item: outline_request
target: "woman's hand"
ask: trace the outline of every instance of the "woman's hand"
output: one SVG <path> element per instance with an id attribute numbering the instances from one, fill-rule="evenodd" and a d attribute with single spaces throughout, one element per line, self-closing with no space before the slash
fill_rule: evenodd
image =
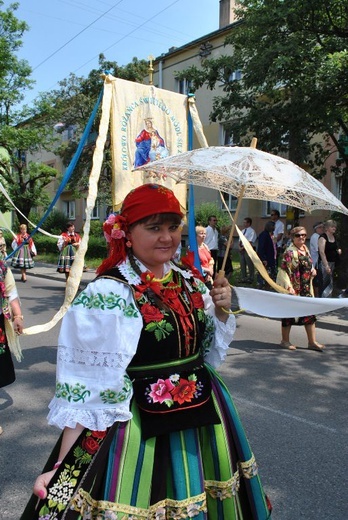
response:
<path id="1" fill-rule="evenodd" d="M 294 295 L 296 294 L 295 290 L 291 287 L 288 287 L 288 290 L 289 294 Z"/>
<path id="2" fill-rule="evenodd" d="M 213 288 L 210 292 L 213 302 L 215 306 L 215 312 L 218 319 L 223 322 L 227 321 L 228 314 L 224 312 L 222 308 L 230 309 L 231 305 L 232 293 L 230 285 L 228 281 L 225 277 L 221 276 L 217 276 L 213 284 Z"/>
<path id="3" fill-rule="evenodd" d="M 19 335 L 22 334 L 23 330 L 23 317 L 22 315 L 18 315 L 14 317 L 13 322 L 13 328 L 15 333 Z"/>
<path id="4" fill-rule="evenodd" d="M 34 495 L 35 495 L 41 499 L 45 499 L 47 496 L 47 487 L 49 483 L 53 477 L 56 471 L 56 469 L 54 469 L 50 471 L 42 474 L 37 478 L 34 485 L 33 490 Z"/>

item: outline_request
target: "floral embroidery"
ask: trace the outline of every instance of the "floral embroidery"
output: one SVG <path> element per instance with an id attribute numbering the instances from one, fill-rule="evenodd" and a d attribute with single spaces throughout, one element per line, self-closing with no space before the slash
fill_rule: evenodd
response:
<path id="1" fill-rule="evenodd" d="M 154 306 L 149 303 L 145 303 L 141 308 L 141 313 L 146 323 L 157 322 L 161 321 L 164 317 L 164 315 L 158 308 Z"/>
<path id="2" fill-rule="evenodd" d="M 115 294 L 112 292 L 106 295 L 99 293 L 88 296 L 84 291 L 79 294 L 72 304 L 76 306 L 81 305 L 88 309 L 112 310 L 116 308 L 122 310 L 125 317 L 138 317 L 138 312 L 133 302 L 127 305 L 126 300 L 119 295 Z"/>
<path id="3" fill-rule="evenodd" d="M 214 340 L 215 328 L 214 324 L 213 317 L 208 315 L 204 315 L 206 323 L 206 326 L 203 338 L 202 339 L 202 344 L 203 354 L 207 354 L 211 349 Z"/>
<path id="4" fill-rule="evenodd" d="M 6 347 L 6 337 L 3 329 L 1 327 L 0 330 L 0 355 L 5 353 Z"/>
<path id="5" fill-rule="evenodd" d="M 149 403 L 157 403 L 161 404 L 164 403 L 169 409 L 175 402 L 182 406 L 185 402 L 190 402 L 194 399 L 199 397 L 203 388 L 202 382 L 197 382 L 197 378 L 195 374 L 191 374 L 187 379 L 181 378 L 178 374 L 174 374 L 166 379 L 158 379 L 156 383 L 150 384 L 150 387 L 147 387 L 145 393 Z"/>
<path id="6" fill-rule="evenodd" d="M 80 468 L 82 464 L 90 464 L 93 456 L 99 449 L 102 442 L 106 435 L 106 431 L 88 431 L 85 437 L 82 441 L 81 446 L 77 446 L 74 450 L 74 454 L 76 461 Z"/>
<path id="7" fill-rule="evenodd" d="M 90 396 L 91 392 L 86 389 L 85 385 L 78 383 L 75 385 L 69 385 L 68 383 L 64 383 L 56 382 L 56 392 L 55 394 L 56 398 L 60 398 L 65 399 L 69 402 L 77 402 L 82 401 L 84 404 L 86 397 Z"/>
<path id="8" fill-rule="evenodd" d="M 80 474 L 80 470 L 76 469 L 74 465 L 70 466 L 66 464 L 57 481 L 54 485 L 49 488 L 49 492 L 47 498 L 47 504 L 44 505 L 39 512 L 39 520 L 53 520 L 58 518 L 57 514 L 65 509 L 73 494 L 77 482 L 77 478 Z"/>
<path id="9" fill-rule="evenodd" d="M 240 486 L 240 475 L 238 471 L 236 471 L 231 478 L 227 481 L 223 482 L 219 481 L 215 481 L 209 480 L 205 481 L 205 488 L 207 492 L 213 498 L 222 501 L 233 496 L 236 496 L 239 490 Z"/>
<path id="10" fill-rule="evenodd" d="M 130 396 L 132 389 L 132 384 L 130 379 L 126 374 L 124 377 L 124 385 L 121 391 L 118 392 L 108 389 L 104 391 L 100 392 L 100 396 L 103 403 L 113 404 L 124 401 Z"/>

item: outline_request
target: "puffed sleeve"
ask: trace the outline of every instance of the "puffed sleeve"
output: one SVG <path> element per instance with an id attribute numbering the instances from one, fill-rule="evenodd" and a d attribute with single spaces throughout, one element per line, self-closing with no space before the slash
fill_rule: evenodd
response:
<path id="1" fill-rule="evenodd" d="M 205 314 L 206 314 L 206 329 L 203 341 L 204 359 L 215 368 L 221 365 L 225 359 L 229 347 L 234 335 L 236 328 L 236 322 L 234 314 L 229 314 L 227 321 L 223 322 L 218 319 L 215 314 L 215 306 L 207 288 L 204 283 L 196 279 L 196 283 L 199 287 L 203 297 Z"/>
<path id="2" fill-rule="evenodd" d="M 78 423 L 89 429 L 103 431 L 117 421 L 128 421 L 132 416 L 130 410 L 130 402 L 132 395 L 132 384 L 125 371 L 136 351 L 142 327 L 142 319 L 138 310 L 134 303 L 131 290 L 126 284 L 113 280 L 101 278 L 89 284 L 87 288 L 78 295 L 63 319 L 58 342 L 56 388 L 55 395 L 49 406 L 48 423 L 63 428 L 67 426 L 73 428 Z"/>

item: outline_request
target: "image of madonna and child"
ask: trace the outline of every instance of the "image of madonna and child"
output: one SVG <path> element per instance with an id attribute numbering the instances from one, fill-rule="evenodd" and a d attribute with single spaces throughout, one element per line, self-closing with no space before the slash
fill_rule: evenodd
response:
<path id="1" fill-rule="evenodd" d="M 21 224 L 19 227 L 19 232 L 16 236 L 12 242 L 11 246 L 13 250 L 17 250 L 13 256 L 11 262 L 11 268 L 19 268 L 21 271 L 21 281 L 25 283 L 27 281 L 26 272 L 27 269 L 31 269 L 35 266 L 33 258 L 37 253 L 36 247 L 33 240 L 28 233 L 26 224 Z"/>
<path id="2" fill-rule="evenodd" d="M 193 266 L 175 263 L 171 260 L 180 242 L 182 214 L 179 203 L 171 190 L 157 184 L 145 184 L 129 193 L 125 198 L 119 215 L 110 214 L 103 227 L 110 253 L 97 270 L 98 276 L 75 299 L 63 319 L 58 344 L 56 390 L 49 407 L 48 423 L 64 430 L 43 471 L 34 484 L 34 493 L 21 518 L 27 520 L 107 518 L 166 520 L 175 518 L 204 520 L 270 519 L 270 506 L 262 488 L 256 464 L 228 389 L 215 370 L 223 361 L 236 328 L 235 316 L 224 312 L 231 306 L 231 289 L 225 277 L 216 279 L 210 292 Z"/>
<path id="3" fill-rule="evenodd" d="M 169 153 L 164 140 L 159 133 L 154 127 L 152 118 L 147 118 L 143 121 L 145 122 L 145 127 L 135 139 L 136 149 L 135 154 L 134 167 L 138 167 L 148 163 L 148 162 L 167 157 Z"/>

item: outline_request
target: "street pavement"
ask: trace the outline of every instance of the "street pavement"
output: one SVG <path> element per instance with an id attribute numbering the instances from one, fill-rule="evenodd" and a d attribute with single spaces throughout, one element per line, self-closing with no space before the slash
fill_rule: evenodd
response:
<path id="1" fill-rule="evenodd" d="M 338 332 L 348 333 L 348 307 L 346 307 L 332 312 L 317 316 L 317 321 L 316 325 L 318 328 L 322 328 Z M 32 269 L 27 271 L 27 276 L 35 276 L 50 279 L 64 283 L 65 283 L 65 278 L 64 274 L 56 272 L 56 265 L 39 262 L 35 262 L 35 267 Z M 80 286 L 83 288 L 96 277 L 95 269 L 87 269 L 87 271 L 83 273 Z M 238 305 L 237 298 L 234 297 L 232 306 L 233 310 L 238 310 Z"/>

